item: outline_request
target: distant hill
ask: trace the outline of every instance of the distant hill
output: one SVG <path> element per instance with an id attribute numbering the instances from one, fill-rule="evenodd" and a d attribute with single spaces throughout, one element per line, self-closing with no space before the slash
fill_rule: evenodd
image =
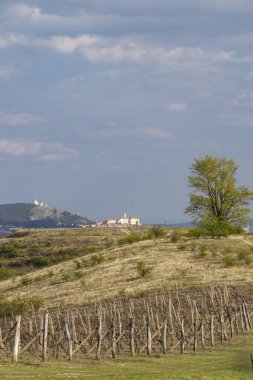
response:
<path id="1" fill-rule="evenodd" d="M 45 205 L 36 205 L 32 203 L 16 203 L 10 204 L 0 205 L 0 225 L 3 227 L 7 227 L 40 228 L 71 227 L 85 226 L 94 223 L 87 218 L 65 211 L 62 212 L 59 208 L 51 208 Z"/>

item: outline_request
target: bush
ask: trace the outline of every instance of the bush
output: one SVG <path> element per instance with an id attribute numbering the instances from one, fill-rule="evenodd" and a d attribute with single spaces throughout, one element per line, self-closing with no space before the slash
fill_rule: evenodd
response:
<path id="1" fill-rule="evenodd" d="M 178 250 L 182 251 L 186 251 L 188 247 L 186 244 L 181 244 L 178 246 Z"/>
<path id="2" fill-rule="evenodd" d="M 189 229 L 188 234 L 187 234 L 189 238 L 197 239 L 201 237 L 207 236 L 207 231 L 202 228 L 198 227 L 193 227 Z"/>
<path id="3" fill-rule="evenodd" d="M 176 243 L 180 241 L 182 237 L 181 233 L 177 231 L 175 231 L 171 234 L 170 239 L 172 243 Z"/>
<path id="4" fill-rule="evenodd" d="M 14 271 L 6 267 L 0 267 L 0 281 L 6 280 L 13 276 L 14 275 Z"/>
<path id="5" fill-rule="evenodd" d="M 246 264 L 246 265 L 250 265 L 251 264 L 253 260 L 251 252 L 244 250 L 242 250 L 237 253 L 237 257 L 239 261 Z"/>
<path id="6" fill-rule="evenodd" d="M 154 226 L 150 228 L 149 233 L 150 238 L 162 238 L 166 236 L 166 233 L 165 229 L 160 226 Z"/>
<path id="7" fill-rule="evenodd" d="M 104 260 L 104 256 L 101 254 L 96 254 L 92 256 L 90 260 L 91 267 L 92 266 L 94 266 L 99 264 L 103 262 Z"/>
<path id="8" fill-rule="evenodd" d="M 74 271 L 74 277 L 77 278 L 81 278 L 85 275 L 84 274 L 81 270 L 78 270 Z"/>
<path id="9" fill-rule="evenodd" d="M 222 260 L 226 268 L 227 267 L 232 267 L 236 266 L 237 262 L 237 261 L 236 257 L 233 254 L 227 253 L 223 256 Z"/>
<path id="10" fill-rule="evenodd" d="M 144 261 L 139 261 L 137 265 L 137 272 L 140 277 L 145 277 L 150 274 L 153 269 L 153 267 L 149 266 L 146 265 Z"/>
<path id="11" fill-rule="evenodd" d="M 21 280 L 20 284 L 23 286 L 27 286 L 32 283 L 32 279 L 31 279 L 27 277 L 23 277 Z"/>
<path id="12" fill-rule="evenodd" d="M 11 233 L 10 238 L 19 238 L 29 236 L 31 232 L 29 231 L 31 230 L 13 230 Z"/>
<path id="13" fill-rule="evenodd" d="M 208 254 L 208 247 L 205 245 L 203 245 L 199 247 L 199 257 L 203 258 L 207 256 Z"/>
<path id="14" fill-rule="evenodd" d="M 27 259 L 26 263 L 29 265 L 31 265 L 38 268 L 48 266 L 49 264 L 49 259 L 47 257 L 39 256 L 34 256 L 36 257 L 31 257 Z"/>
<path id="15" fill-rule="evenodd" d="M 133 244 L 142 240 L 142 237 L 141 237 L 137 235 L 129 235 L 124 238 L 118 240 L 118 244 L 121 246 L 127 244 Z"/>
<path id="16" fill-rule="evenodd" d="M 36 311 L 43 306 L 43 301 L 40 299 L 35 297 L 33 298 L 26 298 L 18 296 L 18 297 L 12 300 L 6 300 L 5 296 L 0 296 L 0 317 L 7 316 L 17 315 L 21 315 L 27 313 L 32 307 Z"/>

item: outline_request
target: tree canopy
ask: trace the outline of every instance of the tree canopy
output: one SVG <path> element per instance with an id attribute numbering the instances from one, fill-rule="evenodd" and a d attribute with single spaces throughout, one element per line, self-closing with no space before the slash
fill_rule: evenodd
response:
<path id="1" fill-rule="evenodd" d="M 224 158 L 210 156 L 206 155 L 204 158 L 196 159 L 190 168 L 191 174 L 188 178 L 188 184 L 193 189 L 190 194 L 189 205 L 185 211 L 193 217 L 195 223 L 203 226 L 208 224 L 243 225 L 249 218 L 250 207 L 249 209 L 250 202 L 253 198 L 253 192 L 245 186 L 236 187 L 237 180 L 235 176 L 238 168 L 233 160 Z"/>

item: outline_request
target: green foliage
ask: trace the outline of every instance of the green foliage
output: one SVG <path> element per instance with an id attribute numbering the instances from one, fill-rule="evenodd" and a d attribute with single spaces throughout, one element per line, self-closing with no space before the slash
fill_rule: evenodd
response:
<path id="1" fill-rule="evenodd" d="M 244 186 L 236 187 L 236 180 L 235 176 L 237 167 L 233 160 L 228 160 L 224 158 L 206 156 L 201 159 L 195 159 L 194 163 L 191 167 L 191 171 L 192 175 L 188 177 L 188 181 L 189 185 L 193 190 L 190 196 L 189 205 L 186 210 L 194 219 L 194 221 L 200 225 L 205 230 L 209 231 L 210 235 L 217 236 L 225 236 L 230 233 L 228 226 L 232 226 L 245 223 L 248 218 L 250 210 L 247 206 L 249 206 L 250 202 L 253 198 L 253 192 Z"/>
<path id="2" fill-rule="evenodd" d="M 170 239 L 172 243 L 177 243 L 181 240 L 182 236 L 182 235 L 179 231 L 175 231 L 171 234 Z"/>
<path id="3" fill-rule="evenodd" d="M 90 262 L 91 266 L 95 266 L 102 263 L 105 260 L 103 255 L 101 254 L 95 254 L 91 257 Z"/>
<path id="4" fill-rule="evenodd" d="M 7 267 L 0 267 L 0 281 L 6 280 L 12 277 L 15 273 L 13 270 Z"/>
<path id="5" fill-rule="evenodd" d="M 129 235 L 123 238 L 119 239 L 118 243 L 120 246 L 128 244 L 130 245 L 140 241 L 142 240 L 142 237 L 138 235 L 132 234 L 130 235 Z"/>
<path id="6" fill-rule="evenodd" d="M 30 230 L 12 230 L 10 237 L 11 238 L 18 238 L 25 237 L 30 235 Z"/>
<path id="7" fill-rule="evenodd" d="M 208 237 L 217 238 L 228 237 L 229 235 L 236 234 L 240 234 L 244 231 L 243 230 L 240 226 L 236 225 L 233 225 L 223 221 L 217 221 L 213 220 L 208 222 L 209 221 L 200 222 L 198 227 L 194 227 L 190 229 L 188 233 L 188 237 L 193 238 Z"/>
<path id="8" fill-rule="evenodd" d="M 208 254 L 208 247 L 205 245 L 201 245 L 199 248 L 199 257 L 203 258 L 207 256 Z"/>
<path id="9" fill-rule="evenodd" d="M 83 277 L 84 275 L 84 273 L 80 270 L 75 270 L 74 272 L 74 276 L 75 278 L 79 278 L 79 279 Z"/>
<path id="10" fill-rule="evenodd" d="M 162 228 L 162 227 L 158 225 L 155 225 L 151 227 L 148 234 L 149 238 L 154 239 L 160 238 L 164 238 L 166 236 L 166 232 L 165 228 Z"/>
<path id="11" fill-rule="evenodd" d="M 21 285 L 23 286 L 27 286 L 32 283 L 32 279 L 31 279 L 27 277 L 23 277 L 21 280 Z"/>
<path id="12" fill-rule="evenodd" d="M 153 268 L 154 267 L 146 265 L 144 261 L 139 261 L 137 264 L 137 269 L 136 267 L 138 275 L 143 278 L 144 277 L 148 276 L 151 272 L 152 272 Z"/>
<path id="13" fill-rule="evenodd" d="M 40 309 L 43 305 L 43 301 L 39 298 L 35 297 L 31 298 L 20 297 L 20 296 L 16 298 L 11 300 L 7 300 L 3 295 L 0 295 L 0 317 L 6 316 L 17 315 L 21 315 L 27 313 L 32 308 L 36 311 Z"/>
<path id="14" fill-rule="evenodd" d="M 224 262 L 225 267 L 233 267 L 237 265 L 237 259 L 235 255 L 231 253 L 225 253 L 222 258 L 223 264 Z"/>
<path id="15" fill-rule="evenodd" d="M 240 263 L 244 264 L 249 265 L 253 262 L 253 258 L 252 251 L 246 250 L 247 249 L 242 250 L 242 249 L 238 252 L 237 253 L 237 257 Z"/>
<path id="16" fill-rule="evenodd" d="M 186 251 L 188 248 L 187 244 L 183 243 L 179 244 L 177 248 L 178 248 L 178 250 L 182 251 Z"/>

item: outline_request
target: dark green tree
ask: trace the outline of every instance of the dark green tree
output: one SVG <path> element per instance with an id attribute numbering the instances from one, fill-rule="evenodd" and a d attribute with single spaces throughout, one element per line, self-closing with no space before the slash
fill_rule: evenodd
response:
<path id="1" fill-rule="evenodd" d="M 233 160 L 224 158 L 209 156 L 208 155 L 203 158 L 197 159 L 196 158 L 190 169 L 192 174 L 188 177 L 188 185 L 193 189 L 190 195 L 189 205 L 185 212 L 191 215 L 195 223 L 202 227 L 212 229 L 219 229 L 219 225 L 223 229 L 228 229 L 230 234 L 232 232 L 231 227 L 244 224 L 249 219 L 250 207 L 249 209 L 250 202 L 253 198 L 253 192 L 245 186 L 236 186 L 236 180 L 235 176 L 238 168 Z"/>

